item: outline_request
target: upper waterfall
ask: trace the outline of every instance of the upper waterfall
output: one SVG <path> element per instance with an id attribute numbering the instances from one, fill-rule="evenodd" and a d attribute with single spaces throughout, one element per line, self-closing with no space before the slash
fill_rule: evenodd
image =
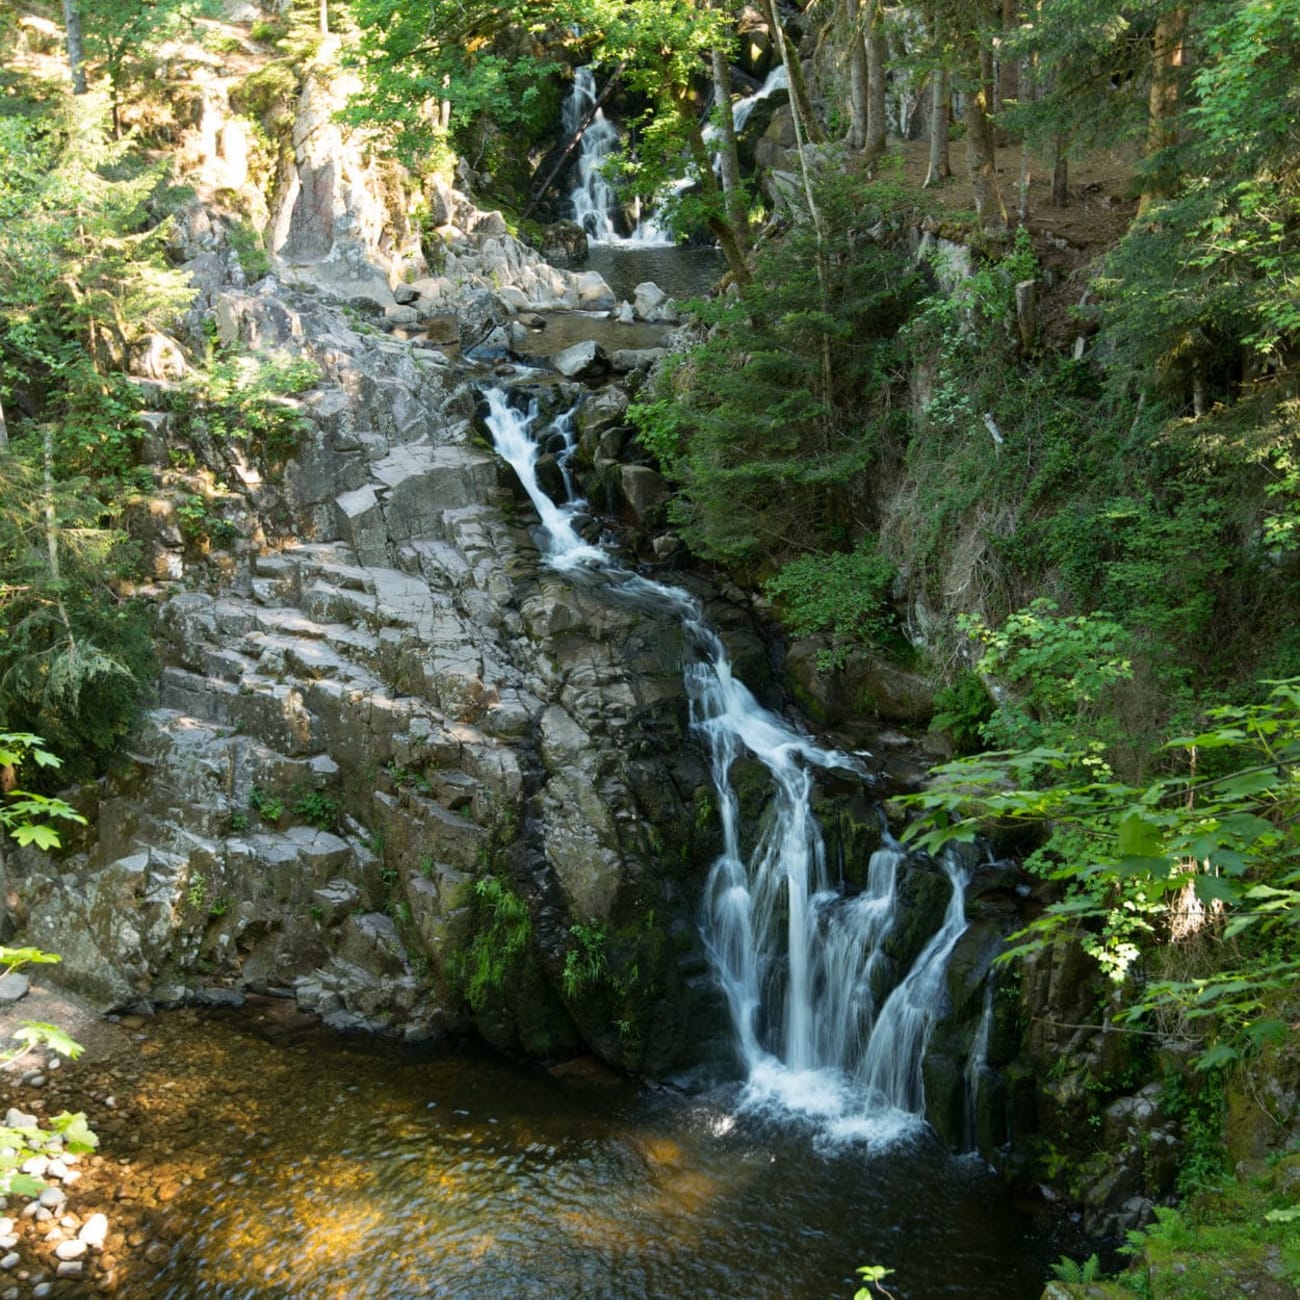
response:
<path id="1" fill-rule="evenodd" d="M 588 66 L 575 69 L 572 89 L 562 108 L 562 127 L 571 138 L 591 115 L 582 136 L 577 162 L 575 182 L 569 196 L 574 221 L 582 226 L 590 242 L 603 245 L 671 246 L 675 241 L 671 232 L 663 228 L 648 214 L 640 215 L 630 236 L 622 235 L 615 224 L 617 205 L 615 193 L 605 174 L 605 169 L 619 143 L 619 131 L 605 116 L 603 109 L 598 107 L 594 70 Z"/>

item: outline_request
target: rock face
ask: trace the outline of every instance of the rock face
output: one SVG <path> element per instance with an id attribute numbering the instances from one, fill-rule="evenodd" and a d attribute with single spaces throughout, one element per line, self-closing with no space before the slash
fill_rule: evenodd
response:
<path id="1" fill-rule="evenodd" d="M 226 293 L 217 310 L 222 336 L 312 356 L 323 377 L 300 402 L 308 428 L 281 474 L 250 475 L 244 532 L 253 539 L 219 582 L 211 566 L 191 565 L 160 608 L 160 696 L 129 746 L 129 761 L 96 792 L 94 847 L 62 860 L 25 860 L 26 940 L 63 953 L 62 977 L 106 1008 L 237 995 L 240 990 L 286 991 L 336 1024 L 420 1035 L 474 1024 L 497 1045 L 551 1056 L 584 1042 L 627 1068 L 663 1071 L 690 1054 L 716 1011 L 694 935 L 694 905 L 712 853 L 692 815 L 694 792 L 708 777 L 688 742 L 679 629 L 541 567 L 530 533 L 531 508 L 518 500 L 476 425 L 477 394 L 469 380 L 432 350 L 353 331 L 335 310 L 265 285 L 259 294 Z M 541 398 L 563 410 L 582 390 L 550 387 Z"/>

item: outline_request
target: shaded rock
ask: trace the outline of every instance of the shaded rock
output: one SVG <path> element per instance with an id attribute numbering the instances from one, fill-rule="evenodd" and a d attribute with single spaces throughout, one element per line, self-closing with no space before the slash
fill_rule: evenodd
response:
<path id="1" fill-rule="evenodd" d="M 621 465 L 620 470 L 620 485 L 623 498 L 636 521 L 647 526 L 657 522 L 662 513 L 662 508 L 670 495 L 670 490 L 662 475 L 650 468 L 638 465 Z"/>

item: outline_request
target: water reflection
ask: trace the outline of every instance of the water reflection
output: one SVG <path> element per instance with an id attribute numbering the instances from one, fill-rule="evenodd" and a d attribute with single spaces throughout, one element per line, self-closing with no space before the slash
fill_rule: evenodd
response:
<path id="1" fill-rule="evenodd" d="M 129 1280 L 128 1294 L 177 1300 L 419 1297 L 636 1299 L 802 1297 L 818 1300 L 853 1294 L 853 1266 L 876 1261 L 896 1267 L 897 1297 L 1035 1297 L 1053 1252 L 984 1172 L 923 1142 L 872 1159 L 861 1145 L 818 1152 L 811 1134 L 729 1114 L 730 1096 L 701 1100 L 605 1078 L 557 1077 L 471 1052 L 418 1061 L 358 1053 L 325 1039 L 295 1048 L 274 1048 L 229 1019 L 210 1017 L 199 1027 L 160 1023 L 147 1086 L 161 1106 L 151 1117 L 157 1150 L 183 1145 L 176 1172 L 202 1172 L 174 1201 L 175 1248 L 153 1277 Z M 206 1128 L 193 1117 L 213 1090 L 222 1094 L 221 1118 Z"/>
<path id="2" fill-rule="evenodd" d="M 707 294 L 725 272 L 725 262 L 717 248 L 695 248 L 664 246 L 592 246 L 581 269 L 597 271 L 602 275 L 619 300 L 632 300 L 637 283 L 653 281 L 678 303 Z"/>

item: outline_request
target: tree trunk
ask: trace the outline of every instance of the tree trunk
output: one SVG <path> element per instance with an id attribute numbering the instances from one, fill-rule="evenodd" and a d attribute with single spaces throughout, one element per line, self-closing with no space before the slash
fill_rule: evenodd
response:
<path id="1" fill-rule="evenodd" d="M 1146 157 L 1156 159 L 1156 165 L 1146 173 L 1137 215 L 1142 217 L 1152 202 L 1172 196 L 1176 183 L 1175 171 L 1168 161 L 1158 157 L 1177 142 L 1176 121 L 1180 91 L 1180 74 L 1184 63 L 1187 11 L 1182 7 L 1175 7 L 1161 14 L 1157 20 L 1152 51 L 1152 81 L 1149 96 L 1149 112 Z"/>
<path id="2" fill-rule="evenodd" d="M 980 54 L 980 82 L 967 102 L 966 125 L 966 145 L 967 161 L 977 218 L 981 230 L 991 234 L 1006 233 L 1008 219 L 997 176 L 995 148 L 989 110 L 992 63 L 991 52 L 985 47 Z"/>
<path id="3" fill-rule="evenodd" d="M 1021 163 L 1018 181 L 1016 210 L 1019 225 L 1027 225 L 1030 210 L 1029 196 L 1032 173 L 1031 169 L 1032 163 L 1029 137 L 1024 135 L 1021 142 Z M 1037 82 L 1035 61 L 1031 58 L 1022 70 L 1021 88 L 1025 102 L 1031 105 L 1037 100 Z"/>
<path id="4" fill-rule="evenodd" d="M 9 441 L 6 420 L 3 405 L 4 404 L 0 403 L 0 453 L 2 453 L 7 449 Z"/>
<path id="5" fill-rule="evenodd" d="M 867 139 L 868 101 L 867 53 L 859 22 L 859 0 L 843 0 L 842 13 L 850 76 L 850 123 L 847 142 L 850 149 L 859 150 L 865 147 Z"/>
<path id="6" fill-rule="evenodd" d="M 1051 204 L 1058 207 L 1068 206 L 1069 199 L 1068 186 L 1068 160 L 1063 139 L 1058 136 L 1053 139 L 1052 152 Z"/>
<path id="7" fill-rule="evenodd" d="M 745 239 L 721 213 L 726 210 L 725 196 L 721 192 L 712 168 L 710 153 L 689 98 L 689 90 L 683 90 L 673 96 L 675 107 L 685 132 L 689 147 L 706 199 L 713 200 L 709 205 L 714 214 L 707 219 L 707 225 L 717 239 L 734 281 L 743 291 L 752 278 L 749 266 Z"/>
<path id="8" fill-rule="evenodd" d="M 949 122 L 950 100 L 950 75 L 947 69 L 940 69 L 933 73 L 929 162 L 923 187 L 932 187 L 951 177 Z"/>
<path id="9" fill-rule="evenodd" d="M 715 103 L 720 126 L 720 139 L 717 150 L 720 166 L 722 188 L 727 221 L 743 250 L 748 248 L 748 206 L 741 179 L 734 118 L 732 108 L 730 73 L 728 54 L 724 48 L 715 48 L 711 53 L 712 74 Z"/>
<path id="10" fill-rule="evenodd" d="M 949 69 L 945 61 L 932 72 L 931 91 L 930 145 L 928 167 L 923 187 L 932 187 L 951 177 L 949 132 L 950 118 L 951 84 Z M 936 3 L 929 16 L 930 39 L 937 53 L 944 35 L 944 15 L 942 5 Z"/>
<path id="11" fill-rule="evenodd" d="M 328 0 L 319 0 L 318 11 L 318 19 L 319 33 L 323 36 L 329 36 Z"/>
<path id="12" fill-rule="evenodd" d="M 797 50 L 790 51 L 780 24 L 776 0 L 765 0 L 764 11 L 767 17 L 789 81 L 788 93 L 792 111 L 796 120 L 796 129 L 809 143 L 824 143 L 824 137 L 813 111 Z"/>
<path id="13" fill-rule="evenodd" d="M 887 144 L 886 71 L 886 45 L 881 4 L 877 0 L 871 6 L 866 37 L 867 88 L 867 119 L 865 156 L 868 161 L 873 161 L 885 155 Z"/>
<path id="14" fill-rule="evenodd" d="M 999 45 L 997 79 L 997 109 L 1001 109 L 1013 105 L 1020 96 L 1020 70 L 1017 60 L 1009 55 L 1006 48 L 1007 38 L 1017 29 L 1019 17 L 1017 0 L 1001 0 L 1001 37 Z M 1000 142 L 1005 144 L 1010 138 L 1009 133 L 1004 130 L 999 132 Z"/>
<path id="15" fill-rule="evenodd" d="M 87 91 L 83 60 L 83 49 L 80 12 L 76 0 L 63 0 L 63 13 L 65 25 L 67 55 L 74 95 L 84 95 Z"/>

